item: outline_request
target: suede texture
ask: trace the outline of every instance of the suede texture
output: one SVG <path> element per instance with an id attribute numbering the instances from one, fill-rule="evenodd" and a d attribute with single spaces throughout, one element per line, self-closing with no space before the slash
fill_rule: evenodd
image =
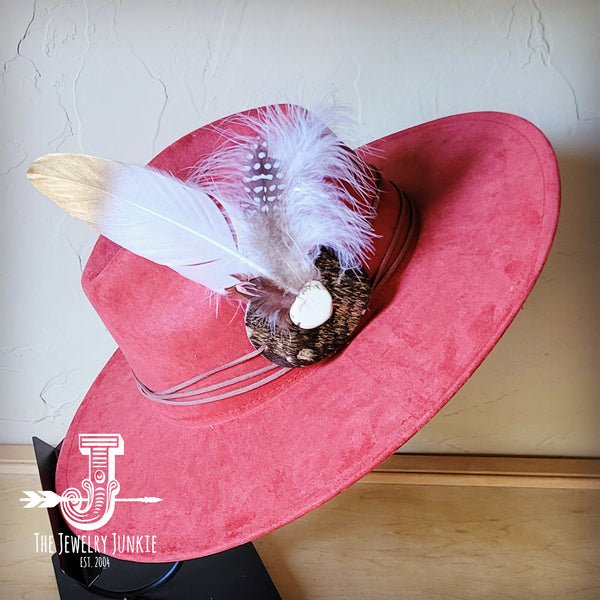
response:
<path id="1" fill-rule="evenodd" d="M 471 113 L 441 119 L 384 137 L 357 151 L 415 201 L 420 217 L 420 235 L 410 262 L 392 278 L 375 299 L 371 318 L 342 353 L 314 366 L 295 369 L 270 384 L 236 397 L 197 407 L 166 407 L 146 399 L 138 392 L 131 370 L 150 388 L 162 389 L 250 352 L 241 310 L 227 301 L 218 301 L 198 285 L 100 238 L 84 272 L 83 288 L 119 346 L 90 389 L 73 420 L 62 447 L 56 477 L 57 492 L 80 486 L 89 465 L 78 449 L 79 433 L 121 433 L 125 443 L 125 454 L 115 459 L 121 497 L 157 496 L 163 499 L 159 504 L 117 503 L 112 519 L 96 534 L 156 535 L 156 553 L 115 553 L 119 558 L 152 562 L 191 558 L 214 553 L 254 539 L 312 510 L 356 481 L 409 439 L 450 399 L 491 350 L 522 305 L 541 271 L 553 238 L 559 211 L 559 177 L 554 153 L 542 132 L 520 117 L 499 113 Z M 151 164 L 179 176 L 222 141 L 220 123 L 192 132 L 161 153 Z M 380 258 L 395 221 L 397 194 L 386 183 L 376 224 L 380 238 L 370 271 Z M 250 368 L 243 366 L 227 373 L 227 378 Z M 256 358 L 250 367 L 265 365 L 265 358 Z"/>

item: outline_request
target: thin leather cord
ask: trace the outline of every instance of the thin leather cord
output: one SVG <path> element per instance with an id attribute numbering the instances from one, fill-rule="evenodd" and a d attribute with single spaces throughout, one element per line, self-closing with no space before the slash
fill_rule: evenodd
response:
<path id="1" fill-rule="evenodd" d="M 134 375 L 138 388 L 143 395 L 152 400 L 160 403 L 169 405 L 186 406 L 204 404 L 224 399 L 253 390 L 274 380 L 281 376 L 291 369 L 291 367 L 279 367 L 273 365 L 277 370 L 270 375 L 251 384 L 222 393 L 202 398 L 198 398 L 191 400 L 182 399 L 189 396 L 201 394 L 206 392 L 208 388 L 201 388 L 187 392 L 173 395 L 165 399 L 161 392 L 154 392 L 150 390 L 139 381 Z M 233 383 L 233 382 L 251 378 L 265 369 L 261 369 L 241 377 L 224 381 L 219 387 L 224 387 Z"/>
<path id="2" fill-rule="evenodd" d="M 401 230 L 400 225 L 406 209 L 406 202 L 403 195 L 400 193 L 401 203 L 400 210 L 392 237 L 380 262 L 377 269 L 374 274 L 372 282 L 372 289 L 375 290 L 379 287 L 383 279 L 389 271 L 387 267 L 391 257 L 396 247 Z"/>
<path id="3" fill-rule="evenodd" d="M 226 369 L 237 365 L 247 361 L 259 355 L 265 350 L 262 346 L 255 350 L 226 364 L 206 372 L 160 392 L 161 397 L 167 397 L 174 396 L 177 392 L 213 375 Z M 253 374 L 248 374 L 246 378 L 250 378 Z M 213 389 L 216 389 L 213 385 Z"/>
<path id="4" fill-rule="evenodd" d="M 390 182 L 397 191 L 403 201 L 392 238 L 384 256 L 375 274 L 374 274 L 372 287 L 375 292 L 388 280 L 404 259 L 413 241 L 417 226 L 416 211 L 409 197 L 403 192 L 392 182 Z M 400 234 L 400 224 L 406 209 L 410 211 L 409 219 L 410 219 L 408 231 L 401 247 L 390 264 L 385 264 L 389 262 Z"/>
<path id="5" fill-rule="evenodd" d="M 241 382 L 274 370 L 277 366 L 273 364 L 256 370 L 218 383 L 193 390 L 168 393 L 162 392 L 151 392 L 148 390 L 151 394 L 156 395 L 161 399 L 166 400 L 173 400 L 182 399 L 197 395 L 200 393 L 207 393 L 215 391 L 231 385 L 234 385 Z M 193 384 L 191 379 L 190 382 L 183 382 L 180 386 L 185 388 Z M 224 367 L 220 370 L 223 370 L 228 367 Z M 146 390 L 147 388 L 141 384 Z"/>

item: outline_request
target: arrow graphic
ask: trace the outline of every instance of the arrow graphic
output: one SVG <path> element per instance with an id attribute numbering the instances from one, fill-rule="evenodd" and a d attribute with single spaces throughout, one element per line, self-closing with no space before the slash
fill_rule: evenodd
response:
<path id="1" fill-rule="evenodd" d="M 24 491 L 22 492 L 28 496 L 25 498 L 20 498 L 20 502 L 28 502 L 23 508 L 51 508 L 56 506 L 61 502 L 73 502 L 74 500 L 70 498 L 64 498 L 52 491 L 41 491 L 37 492 L 33 491 Z M 162 498 L 152 497 L 141 497 L 139 498 L 115 498 L 116 501 L 121 502 L 129 502 L 156 503 L 162 501 Z"/>
<path id="2" fill-rule="evenodd" d="M 57 506 L 61 500 L 61 496 L 52 491 L 40 491 L 39 494 L 34 491 L 23 491 L 29 497 L 25 498 L 20 498 L 20 502 L 27 502 L 29 503 L 23 507 L 25 508 L 49 508 Z"/>

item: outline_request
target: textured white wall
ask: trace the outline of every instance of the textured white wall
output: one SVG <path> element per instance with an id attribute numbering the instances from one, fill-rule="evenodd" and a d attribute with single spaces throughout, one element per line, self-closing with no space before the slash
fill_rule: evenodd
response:
<path id="1" fill-rule="evenodd" d="M 600 335 L 598 317 L 600 251 L 598 247 L 600 174 L 600 3 L 590 0 L 546 0 L 384 1 L 340 0 L 291 2 L 283 0 L 221 1 L 0 0 L 0 47 L 2 67 L 0 138 L 1 238 L 0 442 L 26 443 L 33 434 L 58 443 L 90 383 L 115 347 L 80 290 L 79 275 L 96 237 L 86 226 L 69 218 L 28 184 L 24 175 L 31 160 L 50 151 L 80 151 L 142 164 L 178 137 L 214 119 L 253 106 L 285 100 L 307 102 L 327 92 L 353 107 L 359 124 L 354 145 L 436 117 L 473 110 L 497 110 L 516 113 L 534 122 L 548 135 L 559 156 L 563 181 L 563 212 L 555 245 L 539 283 L 512 327 L 470 382 L 404 449 L 408 451 L 599 455 Z"/>

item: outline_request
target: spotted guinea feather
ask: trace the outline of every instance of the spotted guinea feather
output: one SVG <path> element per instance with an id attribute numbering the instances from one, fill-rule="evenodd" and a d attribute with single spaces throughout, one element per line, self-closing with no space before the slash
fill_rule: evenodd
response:
<path id="1" fill-rule="evenodd" d="M 373 237 L 371 201 L 376 192 L 376 184 L 370 168 L 331 131 L 317 115 L 295 106 L 276 106 L 262 109 L 252 116 L 238 116 L 230 123 L 249 132 L 244 136 L 235 135 L 235 139 L 198 166 L 193 177 L 208 193 L 217 197 L 231 219 L 240 250 L 248 259 L 262 265 L 283 298 L 288 294 L 296 295 L 307 281 L 320 278 L 314 262 L 322 248 L 329 248 L 337 258 L 343 270 L 359 268 L 372 250 Z M 260 286 L 264 290 L 275 293 L 273 286 Z M 221 132 L 227 137 L 226 126 Z"/>

